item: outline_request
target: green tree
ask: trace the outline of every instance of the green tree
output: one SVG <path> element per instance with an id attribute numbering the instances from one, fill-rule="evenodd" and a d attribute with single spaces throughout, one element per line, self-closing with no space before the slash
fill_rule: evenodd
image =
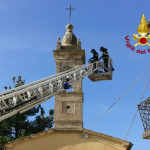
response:
<path id="1" fill-rule="evenodd" d="M 26 136 L 40 132 L 50 128 L 53 126 L 53 122 L 54 110 L 50 110 L 49 112 L 49 116 L 44 117 L 45 113 L 45 112 L 42 106 L 40 105 L 39 105 L 22 114 L 17 114 L 1 122 L 0 123 L 0 150 L 3 150 L 4 148 L 4 144 L 5 144 L 10 141 Z M 25 84 L 25 80 L 22 80 L 21 76 L 18 76 L 17 81 L 15 76 L 13 79 L 14 87 L 17 87 Z M 6 91 L 8 89 L 6 85 L 5 87 L 4 87 Z M 11 86 L 9 86 L 9 89 L 11 89 Z M 34 115 L 34 120 L 33 118 Z"/>

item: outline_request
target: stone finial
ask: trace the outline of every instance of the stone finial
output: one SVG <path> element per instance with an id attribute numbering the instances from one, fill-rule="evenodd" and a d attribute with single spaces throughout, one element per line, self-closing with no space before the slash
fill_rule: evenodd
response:
<path id="1" fill-rule="evenodd" d="M 61 41 L 60 37 L 58 37 L 57 42 L 57 50 L 60 50 L 61 48 L 61 43 L 60 39 Z"/>
<path id="2" fill-rule="evenodd" d="M 81 50 L 81 40 L 79 38 L 77 41 L 77 49 L 80 50 Z"/>
<path id="3" fill-rule="evenodd" d="M 62 46 L 72 46 L 77 45 L 77 39 L 73 32 L 72 33 L 73 29 L 73 25 L 71 24 L 67 24 L 66 27 L 66 33 L 63 38 L 62 41 Z"/>
<path id="4" fill-rule="evenodd" d="M 73 25 L 71 24 L 67 24 L 66 26 L 66 30 L 70 32 L 72 32 L 73 28 Z"/>
<path id="5" fill-rule="evenodd" d="M 60 43 L 60 39 L 61 41 L 60 37 L 58 37 L 57 42 L 58 43 Z"/>

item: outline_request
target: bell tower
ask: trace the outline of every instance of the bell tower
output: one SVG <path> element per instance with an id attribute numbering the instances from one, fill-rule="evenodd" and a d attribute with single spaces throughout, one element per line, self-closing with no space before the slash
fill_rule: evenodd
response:
<path id="1" fill-rule="evenodd" d="M 83 96 L 82 85 L 82 81 L 80 81 L 75 83 L 73 88 L 73 92 L 64 92 L 59 94 L 55 96 L 55 104 L 54 123 L 54 128 L 56 129 L 67 130 L 65 129 L 72 130 L 79 130 L 83 128 Z M 85 50 L 81 50 L 81 42 L 79 38 L 78 40 L 73 32 L 73 25 L 71 24 L 67 24 L 66 27 L 66 33 L 61 41 L 60 37 L 58 38 L 57 43 L 57 49 L 52 51 L 54 55 L 56 66 L 56 73 L 62 72 L 75 67 L 85 64 Z"/>

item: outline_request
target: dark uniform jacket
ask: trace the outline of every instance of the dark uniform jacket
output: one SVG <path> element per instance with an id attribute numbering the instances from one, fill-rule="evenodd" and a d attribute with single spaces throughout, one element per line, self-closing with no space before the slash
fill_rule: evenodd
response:
<path id="1" fill-rule="evenodd" d="M 103 52 L 102 56 L 101 55 L 100 60 L 102 58 L 104 61 L 104 59 L 108 59 L 109 58 L 109 54 L 107 52 Z"/>
<path id="2" fill-rule="evenodd" d="M 93 54 L 93 59 L 94 61 L 98 61 L 98 54 L 99 53 L 95 52 Z"/>

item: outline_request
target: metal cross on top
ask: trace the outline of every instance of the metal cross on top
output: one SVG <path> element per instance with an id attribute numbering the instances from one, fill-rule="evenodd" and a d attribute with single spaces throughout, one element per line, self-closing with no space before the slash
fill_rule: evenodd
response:
<path id="1" fill-rule="evenodd" d="M 70 4 L 70 8 L 66 8 L 66 10 L 70 10 L 69 20 L 69 24 L 70 24 L 71 18 L 71 10 L 75 10 L 75 8 L 72 8 Z"/>

